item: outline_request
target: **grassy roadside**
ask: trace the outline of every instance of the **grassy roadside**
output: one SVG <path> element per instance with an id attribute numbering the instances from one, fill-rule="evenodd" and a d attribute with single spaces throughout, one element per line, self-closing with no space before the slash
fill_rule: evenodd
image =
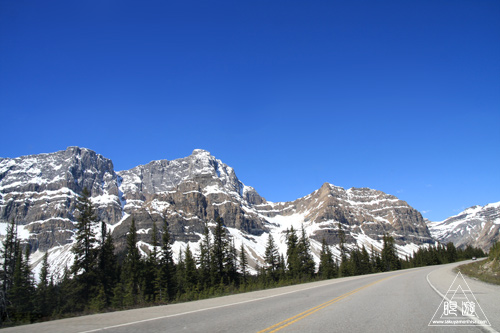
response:
<path id="1" fill-rule="evenodd" d="M 497 260 L 492 260 L 489 259 L 458 266 L 455 270 L 458 270 L 469 277 L 476 278 L 484 282 L 500 285 L 500 262 Z"/>
<path id="2" fill-rule="evenodd" d="M 500 285 L 500 243 L 498 242 L 491 247 L 489 256 L 487 259 L 458 266 L 455 270 L 460 270 L 464 274 L 470 277 L 478 279 L 485 282 Z"/>

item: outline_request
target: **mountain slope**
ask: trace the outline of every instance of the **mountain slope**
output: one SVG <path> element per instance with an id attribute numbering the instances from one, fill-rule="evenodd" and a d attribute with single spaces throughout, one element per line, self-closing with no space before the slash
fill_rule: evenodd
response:
<path id="1" fill-rule="evenodd" d="M 31 259 L 36 267 L 44 252 L 49 250 L 49 260 L 54 267 L 53 271 L 56 275 L 61 273 L 64 267 L 72 263 L 71 247 L 74 240 L 76 198 L 85 186 L 89 189 L 100 220 L 106 223 L 115 240 L 117 251 L 125 250 L 126 237 L 132 218 L 136 222 L 140 249 L 144 255 L 149 252 L 154 222 L 159 228 L 166 218 L 171 232 L 175 257 L 189 243 L 193 252 L 198 250 L 206 222 L 211 228 L 216 217 L 222 218 L 237 248 L 243 243 L 248 252 L 251 266 L 262 263 L 269 233 L 273 236 L 282 254 L 286 253 L 286 232 L 292 227 L 299 232 L 302 227 L 311 239 L 311 246 L 317 261 L 323 237 L 338 255 L 338 225 L 345 231 L 348 247 L 365 246 L 381 250 L 383 235 L 387 233 L 395 238 L 400 255 L 410 254 L 419 246 L 433 241 L 420 213 L 398 198 L 379 191 L 365 188 L 348 190 L 326 183 L 317 191 L 291 202 L 268 202 L 253 189 L 240 181 L 233 169 L 204 150 L 194 150 L 190 156 L 172 161 L 165 160 L 155 161 L 127 170 L 115 172 L 111 161 L 86 148 L 70 147 L 64 151 L 0 160 L 0 223 L 5 227 L 13 218 L 19 226 L 19 233 L 31 246 L 35 253 Z"/>
<path id="2" fill-rule="evenodd" d="M 70 147 L 66 150 L 54 153 L 26 156 L 13 159 L 4 158 L 0 160 L 0 218 L 4 223 L 14 220 L 19 224 L 24 226 L 23 231 L 37 238 L 30 238 L 31 247 L 35 250 L 39 248 L 44 251 L 56 245 L 71 244 L 75 220 L 73 213 L 75 209 L 76 199 L 85 186 L 89 189 L 100 219 L 110 225 L 121 219 L 122 214 L 116 177 L 111 160 L 105 158 L 88 149 L 75 147 Z"/>
<path id="3" fill-rule="evenodd" d="M 469 245 L 481 248 L 486 251 L 491 247 L 495 241 L 500 240 L 500 201 L 483 206 L 473 206 L 454 216 L 450 217 L 443 221 L 437 222 L 429 222 L 428 226 L 432 236 L 442 243 L 452 242 L 458 247 L 465 247 Z"/>

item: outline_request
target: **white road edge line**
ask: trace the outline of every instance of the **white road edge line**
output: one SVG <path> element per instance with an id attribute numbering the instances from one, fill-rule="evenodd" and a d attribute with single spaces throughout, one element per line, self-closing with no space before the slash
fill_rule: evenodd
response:
<path id="1" fill-rule="evenodd" d="M 435 287 L 430 281 L 429 276 L 433 271 L 432 271 L 427 274 L 426 279 L 430 287 L 439 295 L 444 299 L 445 299 L 449 302 L 450 300 Z M 476 326 L 479 327 L 490 333 L 500 333 L 490 326 L 484 326 L 480 325 L 482 326 Z M 464 311 L 463 310 L 459 305 L 458 308 L 460 311 Z M 468 315 L 467 314 L 468 317 L 473 318 L 475 318 L 469 315 Z"/>
<path id="2" fill-rule="evenodd" d="M 228 304 L 207 308 L 200 309 L 186 312 L 169 315 L 151 318 L 141 320 L 137 321 L 120 324 L 110 326 L 91 330 L 82 331 L 78 333 L 88 333 L 95 332 L 121 327 L 128 326 L 141 323 L 163 319 L 189 314 L 211 310 L 216 309 L 237 305 L 258 301 L 285 295 L 297 292 L 303 291 L 320 287 L 321 287 L 327 284 L 320 284 L 322 285 L 313 286 L 299 290 L 295 290 L 279 294 L 248 300 L 234 303 Z M 332 280 L 333 283 L 336 280 Z"/>

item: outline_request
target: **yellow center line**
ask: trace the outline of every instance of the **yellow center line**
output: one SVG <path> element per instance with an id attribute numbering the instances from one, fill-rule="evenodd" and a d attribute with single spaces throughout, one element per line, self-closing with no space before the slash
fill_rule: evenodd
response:
<path id="1" fill-rule="evenodd" d="M 335 298 L 319 305 L 296 315 L 278 323 L 265 329 L 258 332 L 259 333 L 269 332 L 270 333 L 276 332 L 310 315 L 331 305 L 343 299 L 364 289 L 382 281 L 392 277 L 397 276 L 398 275 L 391 275 L 393 276 L 386 277 L 373 282 L 353 290 Z"/>

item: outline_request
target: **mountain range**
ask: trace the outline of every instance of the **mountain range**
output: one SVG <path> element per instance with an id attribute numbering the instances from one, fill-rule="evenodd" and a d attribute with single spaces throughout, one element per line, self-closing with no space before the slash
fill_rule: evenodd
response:
<path id="1" fill-rule="evenodd" d="M 250 266 L 262 264 L 268 236 L 272 235 L 281 253 L 286 254 L 286 232 L 292 227 L 299 232 L 302 228 L 310 238 L 313 254 L 317 262 L 323 238 L 330 245 L 334 254 L 338 256 L 339 226 L 345 231 L 347 247 L 364 246 L 379 252 L 382 247 L 382 239 L 385 234 L 393 235 L 400 256 L 409 255 L 419 247 L 434 244 L 435 240 L 452 241 L 459 245 L 468 244 L 475 236 L 466 237 L 467 226 L 460 235 L 449 236 L 450 225 L 458 224 L 459 215 L 452 222 L 430 223 L 430 230 L 419 212 L 397 197 L 369 188 L 342 188 L 325 182 L 317 191 L 291 202 L 271 202 L 260 196 L 256 190 L 240 181 L 233 169 L 204 150 L 195 149 L 190 156 L 174 160 L 158 160 L 123 171 L 115 171 L 112 161 L 87 148 L 69 147 L 65 150 L 52 153 L 0 159 L 0 234 L 4 236 L 7 224 L 14 219 L 18 227 L 18 235 L 30 245 L 33 252 L 32 263 L 36 274 L 43 254 L 48 251 L 53 274 L 60 277 L 64 268 L 72 263 L 71 247 L 75 239 L 75 212 L 77 200 L 84 187 L 88 189 L 99 220 L 105 222 L 114 239 L 118 252 L 125 250 L 127 233 L 133 218 L 137 226 L 140 250 L 144 254 L 149 253 L 153 223 L 160 227 L 163 220 L 167 219 L 172 239 L 172 247 L 176 256 L 189 244 L 194 253 L 198 251 L 205 223 L 212 227 L 216 218 L 221 217 L 238 250 L 244 243 Z M 488 227 L 497 233 L 491 240 L 486 237 L 478 245 L 487 245 L 498 233 L 499 204 L 484 209 L 488 212 L 466 220 L 477 226 L 474 232 L 490 235 L 490 231 L 483 232 Z M 491 222 L 487 216 L 497 216 Z"/>
<path id="2" fill-rule="evenodd" d="M 429 222 L 428 226 L 432 236 L 441 243 L 453 242 L 458 247 L 472 246 L 488 250 L 494 242 L 500 240 L 500 201 L 483 206 L 473 206 L 454 216 L 450 217 L 443 221 L 439 222 Z"/>

